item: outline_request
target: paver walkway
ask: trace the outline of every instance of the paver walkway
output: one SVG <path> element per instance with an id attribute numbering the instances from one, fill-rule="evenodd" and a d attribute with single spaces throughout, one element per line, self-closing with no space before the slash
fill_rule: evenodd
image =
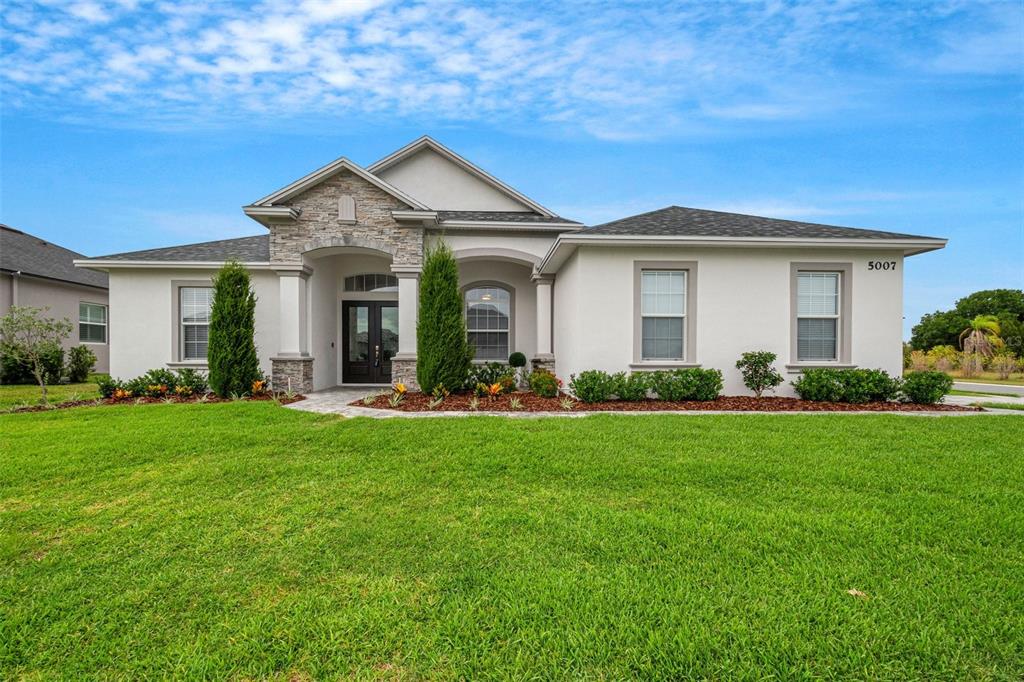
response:
<path id="1" fill-rule="evenodd" d="M 337 387 L 308 394 L 307 399 L 286 405 L 289 409 L 326 414 L 337 414 L 352 417 L 362 416 L 374 418 L 421 418 L 487 416 L 498 416 L 512 418 L 532 418 L 551 417 L 578 418 L 593 414 L 644 415 L 664 414 L 687 415 L 726 414 L 773 414 L 777 415 L 822 414 L 882 414 L 877 412 L 749 412 L 709 411 L 593 412 L 470 412 L 454 411 L 406 412 L 349 405 L 364 397 L 388 389 L 371 387 Z M 962 412 L 905 412 L 900 414 L 911 416 L 971 416 L 996 413 Z M 975 398 L 947 396 L 947 402 L 967 405 L 980 400 Z M 1001 410 L 997 413 L 1024 415 L 1021 411 Z"/>

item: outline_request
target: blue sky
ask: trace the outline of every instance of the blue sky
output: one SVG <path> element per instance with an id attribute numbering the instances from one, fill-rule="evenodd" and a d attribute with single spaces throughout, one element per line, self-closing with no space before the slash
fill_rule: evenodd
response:
<path id="1" fill-rule="evenodd" d="M 1024 286 L 1024 13 L 1021 2 L 789 3 L 378 2 L 374 0 L 276 0 L 258 3 L 107 1 L 6 2 L 2 10 L 2 126 L 0 220 L 89 255 L 261 233 L 238 208 L 343 154 L 365 165 L 426 132 L 560 214 L 592 224 L 672 204 L 949 237 L 948 249 L 908 260 L 905 296 L 907 330 L 922 315 L 977 289 Z"/>

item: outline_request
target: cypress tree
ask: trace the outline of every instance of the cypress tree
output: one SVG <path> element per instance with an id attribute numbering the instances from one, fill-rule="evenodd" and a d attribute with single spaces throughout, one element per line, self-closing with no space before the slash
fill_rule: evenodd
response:
<path id="1" fill-rule="evenodd" d="M 449 247 L 441 242 L 427 252 L 420 281 L 419 316 L 417 327 L 417 379 L 422 391 L 430 392 L 440 384 L 452 391 L 461 389 L 468 377 L 474 350 L 469 346 L 463 314 L 463 301 L 459 290 L 457 264 Z"/>
<path id="2" fill-rule="evenodd" d="M 228 261 L 219 271 L 214 280 L 214 297 L 209 328 L 208 351 L 209 383 L 211 390 L 222 398 L 235 394 L 251 393 L 253 381 L 260 379 L 261 375 L 254 340 L 254 314 L 256 299 L 251 286 L 250 275 L 242 265 L 235 261 Z"/>

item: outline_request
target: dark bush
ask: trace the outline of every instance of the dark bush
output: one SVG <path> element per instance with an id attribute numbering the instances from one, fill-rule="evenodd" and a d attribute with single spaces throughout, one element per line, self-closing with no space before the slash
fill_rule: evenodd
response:
<path id="1" fill-rule="evenodd" d="M 256 297 L 252 289 L 250 276 L 247 270 L 238 262 L 230 261 L 221 268 L 214 279 L 214 294 L 210 317 L 208 353 L 209 383 L 214 392 L 221 397 L 227 397 L 233 394 L 244 395 L 250 393 L 254 381 L 262 379 L 254 339 Z"/>
<path id="2" fill-rule="evenodd" d="M 495 361 L 490 363 L 478 364 L 472 365 L 465 387 L 471 390 L 475 390 L 478 385 L 482 384 L 490 386 L 496 383 L 503 384 L 503 390 L 505 385 L 510 383 L 514 387 L 515 381 L 514 372 L 510 366 Z"/>
<path id="3" fill-rule="evenodd" d="M 941 402 L 945 394 L 949 392 L 953 385 L 953 379 L 943 372 L 931 371 L 909 373 L 904 379 L 902 385 L 902 396 L 905 401 L 920 404 L 933 404 Z"/>
<path id="4" fill-rule="evenodd" d="M 112 378 L 108 375 L 104 375 L 97 378 L 97 382 L 100 395 L 104 398 L 111 398 L 116 390 L 125 388 L 124 383 L 118 380 Z"/>
<path id="5" fill-rule="evenodd" d="M 797 393 L 803 400 L 834 402 L 859 403 L 895 400 L 899 397 L 901 384 L 900 379 L 892 377 L 882 370 L 869 369 L 814 368 L 804 371 L 802 376 L 792 383 Z"/>
<path id="6" fill-rule="evenodd" d="M 71 383 L 81 383 L 87 381 L 88 377 L 96 363 L 97 358 L 91 349 L 84 345 L 80 345 L 70 348 L 68 355 L 68 363 L 67 368 L 68 378 Z"/>
<path id="7" fill-rule="evenodd" d="M 199 372 L 192 368 L 177 369 L 174 388 L 182 387 L 186 388 L 193 394 L 198 395 L 202 395 L 208 392 L 208 383 L 205 377 Z"/>
<path id="8" fill-rule="evenodd" d="M 646 373 L 638 372 L 628 374 L 621 372 L 613 376 L 615 383 L 614 393 L 619 399 L 627 401 L 639 401 L 647 398 L 650 382 L 650 378 Z"/>
<path id="9" fill-rule="evenodd" d="M 603 402 L 609 400 L 615 391 L 617 383 L 615 379 L 606 372 L 597 370 L 588 370 L 571 376 L 569 385 L 576 398 L 587 403 Z"/>
<path id="10" fill-rule="evenodd" d="M 514 368 L 518 368 L 525 367 L 527 361 L 526 357 L 523 353 L 519 352 L 514 352 L 509 355 L 508 362 L 509 366 Z"/>
<path id="11" fill-rule="evenodd" d="M 528 383 L 531 391 L 535 394 L 541 397 L 552 398 L 558 395 L 560 386 L 557 378 L 550 372 L 546 370 L 541 369 L 533 371 L 529 376 Z"/>
<path id="12" fill-rule="evenodd" d="M 21 362 L 0 347 L 0 383 L 7 384 L 36 384 L 37 381 L 32 371 L 32 365 L 28 362 Z M 47 346 L 43 353 L 42 360 L 45 383 L 49 385 L 58 384 L 64 372 L 64 350 L 59 344 L 53 343 Z"/>
<path id="13" fill-rule="evenodd" d="M 474 349 L 469 346 L 464 315 L 464 304 L 458 281 L 458 267 L 450 248 L 442 242 L 426 253 L 420 282 L 419 315 L 417 326 L 417 379 L 422 391 L 429 393 L 438 385 L 453 387 L 464 386 L 471 368 Z"/>
<path id="14" fill-rule="evenodd" d="M 657 395 L 659 399 L 673 401 L 699 400 L 704 401 L 714 400 L 720 394 L 723 384 L 721 371 L 716 369 L 690 368 L 652 372 L 650 378 L 651 388 Z"/>
<path id="15" fill-rule="evenodd" d="M 776 354 L 768 351 L 744 352 L 736 363 L 736 368 L 741 370 L 744 383 L 747 388 L 754 392 L 755 396 L 759 398 L 765 390 L 772 390 L 784 381 L 783 376 L 775 369 L 773 365 L 777 358 Z"/>

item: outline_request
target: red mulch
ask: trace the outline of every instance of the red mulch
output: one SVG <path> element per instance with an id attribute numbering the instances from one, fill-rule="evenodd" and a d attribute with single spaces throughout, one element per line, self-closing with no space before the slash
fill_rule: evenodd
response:
<path id="1" fill-rule="evenodd" d="M 135 397 L 118 400 L 111 398 L 103 398 L 55 403 L 48 405 L 35 405 L 19 407 L 10 410 L 11 413 L 22 413 L 48 411 L 49 410 L 96 406 L 147 404 L 156 404 L 168 402 L 163 398 L 146 397 L 134 398 Z M 230 398 L 223 399 L 211 394 L 203 401 L 197 396 L 184 397 L 174 396 L 169 396 L 169 402 L 176 403 L 210 403 L 233 402 Z M 277 397 L 277 401 L 284 405 L 303 400 L 307 397 L 299 393 L 289 398 L 283 395 Z M 273 400 L 274 396 L 267 394 L 262 394 L 241 399 L 247 401 L 266 401 Z"/>
<path id="2" fill-rule="evenodd" d="M 657 400 L 627 401 L 612 401 L 593 403 L 574 401 L 573 412 L 608 411 L 634 412 L 643 411 L 741 411 L 810 412 L 831 411 L 862 412 L 985 411 L 980 408 L 941 404 L 929 405 L 889 402 L 875 402 L 858 404 L 804 401 L 796 398 L 773 397 L 722 396 L 712 401 L 682 401 L 676 402 Z M 479 398 L 478 411 L 483 412 L 564 412 L 561 402 L 561 398 L 543 398 L 529 392 L 518 392 L 511 395 L 504 395 L 491 400 L 485 397 Z M 378 396 L 370 406 L 360 400 L 352 402 L 352 406 L 413 412 L 431 411 L 429 404 L 432 396 L 422 393 L 408 393 L 399 407 L 393 409 L 389 403 L 389 394 Z M 457 394 L 447 397 L 436 411 L 469 411 L 470 394 Z M 513 410 L 508 403 L 513 395 L 523 403 L 521 409 Z"/>

